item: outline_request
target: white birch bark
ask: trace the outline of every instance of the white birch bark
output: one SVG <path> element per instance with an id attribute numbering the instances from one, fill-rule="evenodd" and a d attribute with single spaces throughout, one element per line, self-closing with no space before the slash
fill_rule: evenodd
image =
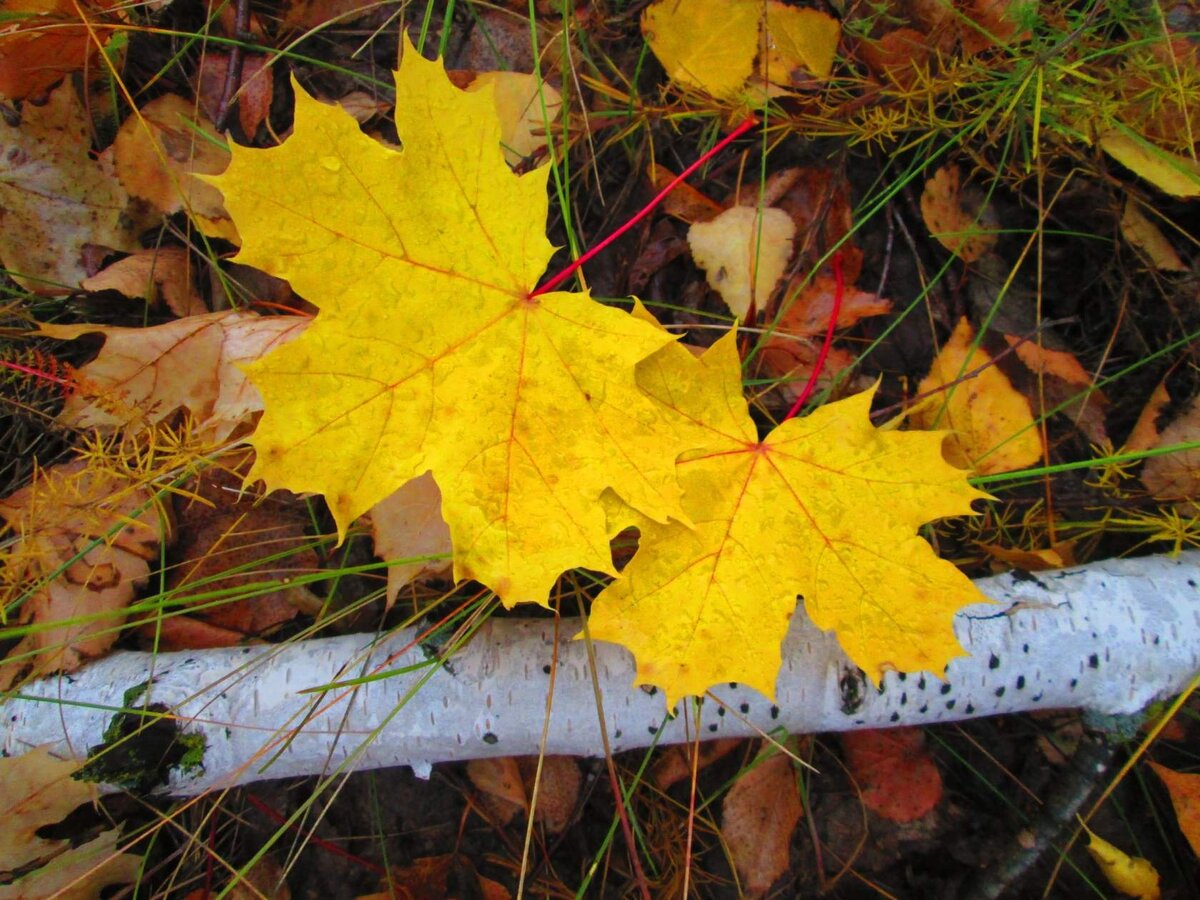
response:
<path id="1" fill-rule="evenodd" d="M 43 679 L 0 703 L 3 752 L 12 756 L 48 743 L 56 754 L 81 758 L 101 740 L 129 688 L 154 680 L 143 700 L 170 708 L 185 733 L 204 735 L 203 771 L 172 771 L 168 790 L 181 796 L 262 779 L 401 765 L 425 774 L 434 762 L 539 752 L 557 651 L 550 721 L 544 744 L 547 754 L 600 755 L 603 749 L 592 674 L 603 697 L 605 729 L 614 752 L 661 742 L 688 741 L 695 732 L 686 715 L 667 721 L 662 697 L 632 686 L 633 659 L 617 645 L 596 644 L 594 674 L 583 642 L 567 640 L 579 627 L 567 619 L 556 649 L 551 620 L 490 621 L 447 667 L 433 668 L 409 630 L 375 641 L 362 634 L 279 645 L 167 654 L 116 653 L 67 677 Z M 1083 708 L 1109 715 L 1131 714 L 1178 691 L 1200 667 L 1200 551 L 1178 556 L 1106 562 L 1033 576 L 1008 574 L 978 581 L 981 590 L 1000 605 L 969 607 L 956 616 L 955 632 L 971 656 L 952 661 L 944 681 L 927 674 L 888 674 L 881 691 L 864 682 L 830 635 L 816 630 L 801 613 L 793 617 L 774 703 L 747 687 L 716 685 L 701 707 L 700 738 L 750 735 L 775 729 L 798 733 L 931 723 L 1036 709 Z M 300 691 L 343 680 L 416 666 L 367 684 L 308 695 Z"/>

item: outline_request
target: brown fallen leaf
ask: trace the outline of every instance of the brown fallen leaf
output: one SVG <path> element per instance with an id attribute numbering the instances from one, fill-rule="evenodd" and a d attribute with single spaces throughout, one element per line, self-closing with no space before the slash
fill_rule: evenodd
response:
<path id="1" fill-rule="evenodd" d="M 1130 196 L 1126 200 L 1120 224 L 1121 232 L 1126 241 L 1148 259 L 1152 265 L 1160 271 L 1171 272 L 1185 272 L 1189 270 L 1172 244 L 1158 227 L 1147 216 L 1142 213 L 1136 201 Z"/>
<path id="2" fill-rule="evenodd" d="M 1158 424 L 1158 419 L 1171 400 L 1165 382 L 1160 382 L 1143 408 L 1122 449 L 1123 452 L 1140 452 L 1157 446 L 1161 436 Z"/>
<path id="3" fill-rule="evenodd" d="M 273 69 L 262 55 L 245 55 L 242 60 L 242 72 L 240 85 L 235 96 L 238 122 L 247 139 L 253 139 L 259 127 L 267 118 L 270 112 L 274 92 Z M 210 51 L 202 57 L 197 77 L 197 95 L 206 116 L 213 121 L 217 118 L 228 74 L 230 54 Z"/>
<path id="4" fill-rule="evenodd" d="M 842 740 L 847 766 L 859 787 L 864 805 L 873 812 L 890 821 L 901 823 L 914 821 L 930 813 L 942 799 L 943 787 L 940 772 L 925 746 L 924 731 L 919 728 L 893 728 L 855 731 L 843 733 Z"/>
<path id="5" fill-rule="evenodd" d="M 104 654 L 115 641 L 137 589 L 145 584 L 160 541 L 171 534 L 169 513 L 155 502 L 151 490 L 110 473 L 91 470 L 80 460 L 39 471 L 31 484 L 0 501 L 0 516 L 17 536 L 1 558 L 0 585 L 7 597 L 5 605 L 16 610 L 16 623 L 49 626 L 26 634 L 0 665 L 0 691 L 21 679 L 76 669 L 87 660 Z M 9 606 L 20 596 L 26 597 L 17 607 Z"/>
<path id="6" fill-rule="evenodd" d="M 1141 480 L 1154 497 L 1161 500 L 1196 501 L 1200 496 L 1200 449 L 1188 449 L 1149 458 L 1143 466 Z M 1183 411 L 1162 430 L 1155 448 L 1200 441 L 1200 396 L 1192 399 Z"/>
<path id="7" fill-rule="evenodd" d="M 77 369 L 75 389 L 58 417 L 61 424 L 86 429 L 143 428 L 163 421 L 182 408 L 194 415 L 197 435 L 218 442 L 225 440 L 262 407 L 261 398 L 238 366 L 256 359 L 299 335 L 310 321 L 302 317 L 261 317 L 248 312 L 228 311 L 195 316 L 144 329 L 85 325 L 41 325 L 40 334 L 61 340 L 71 340 L 90 333 L 101 333 L 107 341 L 95 360 Z"/>
<path id="8" fill-rule="evenodd" d="M 114 290 L 128 297 L 142 298 L 153 306 L 161 302 L 178 317 L 204 314 L 207 309 L 195 286 L 189 253 L 184 249 L 177 247 L 164 247 L 155 249 L 140 250 L 112 264 L 98 273 L 83 280 L 80 286 L 89 291 Z"/>
<path id="9" fill-rule="evenodd" d="M 1058 569 L 1076 565 L 1075 548 L 1077 541 L 1072 540 L 1054 542 L 1049 548 L 1032 549 L 1008 548 L 993 544 L 984 544 L 978 545 L 992 558 L 1003 565 L 996 570 L 1001 571 L 1013 568 L 1028 572 L 1044 571 Z"/>
<path id="10" fill-rule="evenodd" d="M 660 756 L 651 770 L 651 781 L 660 790 L 664 791 L 677 783 L 691 778 L 694 766 L 697 772 L 724 757 L 741 745 L 741 739 L 733 738 L 724 738 L 698 744 L 683 744 L 670 746 L 663 749 Z M 693 761 L 692 754 L 697 754 L 699 758 Z"/>
<path id="11" fill-rule="evenodd" d="M 963 186 L 960 169 L 953 164 L 939 168 L 926 183 L 920 199 L 921 213 L 930 234 L 944 247 L 964 262 L 972 262 L 981 258 L 995 246 L 998 236 L 994 213 L 986 203 L 983 193 L 973 186 Z"/>
<path id="12" fill-rule="evenodd" d="M 0 257 L 8 275 L 28 290 L 47 295 L 68 293 L 90 274 L 84 257 L 89 245 L 101 245 L 116 251 L 138 250 L 138 223 L 127 214 L 129 196 L 113 175 L 111 162 L 107 154 L 95 161 L 88 155 L 91 144 L 90 123 L 71 83 L 64 83 L 52 92 L 45 105 L 24 104 L 21 123 L 15 126 L 0 117 L 0 142 L 6 149 L 0 156 Z"/>
<path id="13" fill-rule="evenodd" d="M 792 759 L 764 740 L 763 752 L 758 762 L 739 776 L 722 801 L 721 832 L 738 872 L 742 894 L 748 897 L 762 897 L 789 867 L 792 834 L 803 813 Z"/>
<path id="14" fill-rule="evenodd" d="M 291 576 L 316 572 L 320 561 L 305 531 L 311 520 L 278 496 L 266 501 L 243 492 L 244 477 L 253 455 L 245 450 L 215 466 L 211 466 L 184 485 L 176 499 L 177 542 L 172 555 L 177 561 L 167 572 L 166 587 L 178 600 L 186 601 L 189 595 L 198 595 L 188 615 L 172 619 L 191 618 L 219 630 L 215 632 L 178 625 L 168 634 L 160 634 L 158 622 L 142 626 L 143 637 L 157 639 L 159 649 L 202 649 L 211 645 L 192 641 L 215 639 L 219 647 L 228 645 L 222 634 L 236 635 L 239 640 L 266 635 L 295 618 L 301 611 L 316 612 L 323 602 L 304 585 L 286 584 Z M 262 583 L 275 580 L 286 582 L 273 590 L 263 590 Z M 213 593 L 227 598 L 214 603 Z"/>
<path id="15" fill-rule="evenodd" d="M 1109 442 L 1105 421 L 1111 404 L 1104 392 L 1093 388 L 1095 379 L 1082 365 L 1073 353 L 1042 345 L 1037 342 L 1006 334 L 1003 338 L 1009 346 L 1015 349 L 1015 355 L 1029 371 L 1041 377 L 1041 395 L 1047 408 L 1056 409 L 1070 420 L 1093 445 L 1104 446 Z"/>
<path id="16" fill-rule="evenodd" d="M 471 761 L 467 767 L 468 776 L 481 794 L 480 799 L 496 824 L 507 825 L 520 813 L 527 813 L 533 808 L 535 822 L 542 825 L 549 834 L 559 834 L 573 821 L 583 776 L 574 757 L 550 755 L 542 758 L 541 778 L 534 798 L 538 761 L 537 756 L 503 757 Z"/>
<path id="17" fill-rule="evenodd" d="M 122 123 L 113 146 L 116 171 L 122 184 L 130 194 L 144 200 L 165 216 L 185 210 L 208 234 L 237 242 L 237 233 L 224 207 L 221 191 L 196 176 L 221 174 L 231 158 L 212 122 L 191 103 L 178 95 L 168 94 L 152 100 Z"/>
<path id="18" fill-rule="evenodd" d="M 449 529 L 441 515 L 441 493 L 429 472 L 407 483 L 373 508 L 369 514 L 376 555 L 386 561 L 436 555 L 442 558 L 400 563 L 389 566 L 386 599 L 387 609 L 393 605 L 400 589 L 419 577 L 444 575 L 452 569 L 452 547 Z"/>

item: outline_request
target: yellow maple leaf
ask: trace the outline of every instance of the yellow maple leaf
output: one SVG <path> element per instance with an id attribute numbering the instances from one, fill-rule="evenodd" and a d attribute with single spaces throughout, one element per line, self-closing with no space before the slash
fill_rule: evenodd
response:
<path id="1" fill-rule="evenodd" d="M 321 311 L 302 337 L 244 369 L 263 397 L 265 413 L 251 440 L 258 457 L 250 478 L 263 478 L 269 487 L 324 494 L 343 538 L 351 521 L 414 477 L 433 471 L 453 540 L 455 578 L 477 578 L 508 603 L 545 600 L 554 580 L 567 568 L 613 571 L 601 494 L 613 487 L 631 507 L 659 521 L 681 515 L 667 415 L 638 390 L 633 367 L 672 339 L 661 330 L 579 293 L 555 292 L 530 296 L 554 249 L 543 234 L 548 208 L 546 167 L 518 176 L 505 165 L 491 88 L 468 93 L 453 87 L 439 63 L 425 60 L 407 43 L 397 79 L 396 123 L 402 151 L 368 138 L 345 111 L 319 103 L 297 86 L 294 134 L 269 151 L 234 147 L 229 169 L 211 181 L 219 187 L 244 242 L 237 260 L 286 279 Z"/>
<path id="2" fill-rule="evenodd" d="M 881 431 L 870 425 L 870 390 L 782 424 L 760 441 L 741 391 L 740 368 L 732 332 L 697 360 L 682 346 L 669 345 L 639 367 L 639 381 L 648 394 L 692 421 L 694 450 L 682 455 L 677 466 L 687 514 L 696 527 L 643 522 L 639 551 L 621 574 L 597 599 L 590 618 L 591 637 L 626 645 L 638 660 L 638 682 L 662 686 L 669 708 L 683 695 L 701 694 L 716 682 L 739 681 L 773 697 L 783 638 L 799 594 L 814 624 L 834 631 L 849 658 L 877 682 L 886 670 L 942 672 L 950 659 L 964 654 L 952 630 L 952 617 L 960 607 L 987 599 L 950 563 L 940 559 L 916 531 L 921 524 L 941 517 L 971 514 L 971 501 L 987 496 L 968 485 L 964 472 L 943 460 L 943 433 Z"/>

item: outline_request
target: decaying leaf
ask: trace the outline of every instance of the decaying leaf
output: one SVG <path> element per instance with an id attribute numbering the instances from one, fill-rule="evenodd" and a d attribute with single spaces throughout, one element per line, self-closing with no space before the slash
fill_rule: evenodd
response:
<path id="1" fill-rule="evenodd" d="M 890 821 L 904 823 L 924 817 L 936 807 L 943 795 L 943 784 L 940 772 L 925 746 L 924 731 L 919 728 L 889 728 L 845 732 L 841 737 L 848 769 L 860 790 L 864 805 L 873 812 Z"/>
<path id="2" fill-rule="evenodd" d="M 229 311 L 195 316 L 144 329 L 85 325 L 42 325 L 40 334 L 61 340 L 71 340 L 90 333 L 104 334 L 106 342 L 97 358 L 76 372 L 77 383 L 60 414 L 59 421 L 72 427 L 103 429 L 149 427 L 185 408 L 195 417 L 197 434 L 216 442 L 223 441 L 263 405 L 257 391 L 246 379 L 240 367 L 301 334 L 310 320 L 300 317 L 262 317 L 246 312 Z"/>
<path id="3" fill-rule="evenodd" d="M 116 172 L 128 193 L 147 201 L 155 210 L 168 215 L 184 210 L 210 234 L 236 241 L 237 233 L 222 204 L 220 192 L 196 176 L 221 173 L 228 164 L 229 156 L 212 124 L 192 103 L 177 95 L 169 94 L 150 101 L 122 124 L 113 146 Z"/>
<path id="4" fill-rule="evenodd" d="M 156 249 L 140 250 L 114 263 L 98 273 L 83 280 L 80 286 L 89 291 L 114 290 L 126 296 L 143 298 L 152 304 L 160 302 L 176 315 L 182 317 L 204 314 L 207 310 L 195 287 L 190 257 L 185 249 L 177 247 L 164 247 Z"/>
<path id="5" fill-rule="evenodd" d="M 274 70 L 262 55 L 245 55 L 242 59 L 241 79 L 236 96 L 238 122 L 246 136 L 252 140 L 260 125 L 268 118 L 274 93 Z M 212 120 L 216 119 L 219 113 L 220 104 L 225 93 L 231 54 L 214 52 L 210 49 L 201 58 L 197 78 L 197 96 L 207 117 Z"/>
<path id="6" fill-rule="evenodd" d="M 6 150 L 0 157 L 0 256 L 8 275 L 24 287 L 39 294 L 62 294 L 74 289 L 89 273 L 83 259 L 86 245 L 102 245 L 114 250 L 131 251 L 138 248 L 135 223 L 125 214 L 130 198 L 113 176 L 107 155 L 98 161 L 89 158 L 90 125 L 71 83 L 65 83 L 53 91 L 45 105 L 24 104 L 21 123 L 15 127 L 0 117 L 0 143 Z"/>
<path id="7" fill-rule="evenodd" d="M 1179 827 L 1195 853 L 1200 857 L 1200 775 L 1178 772 L 1161 765 L 1151 762 L 1151 767 L 1163 782 L 1169 792 Z"/>
<path id="8" fill-rule="evenodd" d="M 533 808 L 535 821 L 543 826 L 549 834 L 559 834 L 570 824 L 575 814 L 582 777 L 577 761 L 572 757 L 551 755 L 541 758 L 541 780 L 536 782 L 539 759 L 535 756 L 507 757 L 473 760 L 467 763 L 467 773 L 472 783 L 482 794 L 481 799 L 495 824 L 508 825 L 519 813 L 527 814 Z"/>
<path id="9" fill-rule="evenodd" d="M 222 645 L 268 634 L 303 612 L 319 611 L 322 601 L 304 584 L 289 584 L 293 576 L 315 573 L 320 563 L 306 530 L 312 519 L 292 506 L 272 499 L 264 501 L 240 490 L 251 460 L 249 453 L 241 452 L 208 468 L 183 485 L 176 502 L 177 541 L 172 554 L 177 561 L 167 572 L 166 589 L 182 604 L 194 595 L 188 617 L 227 632 L 233 640 L 221 641 Z M 158 649 L 199 649 L 209 645 L 207 632 L 200 632 L 206 642 L 196 645 L 197 630 L 162 635 Z M 145 629 L 153 639 L 161 623 L 153 623 Z M 283 582 L 273 590 L 266 587 L 270 581 Z"/>
<path id="10" fill-rule="evenodd" d="M 674 745 L 662 748 L 651 772 L 651 780 L 658 789 L 664 791 L 679 782 L 691 778 L 693 771 L 701 771 L 707 766 L 723 758 L 743 744 L 741 739 L 724 738 L 704 742 Z"/>
<path id="11" fill-rule="evenodd" d="M 1200 497 L 1200 449 L 1193 448 L 1146 459 L 1142 472 L 1142 482 L 1157 499 L 1193 501 Z M 1163 447 L 1200 441 L 1200 397 L 1195 397 L 1182 412 L 1162 430 L 1154 447 Z"/>
<path id="12" fill-rule="evenodd" d="M 954 165 L 947 165 L 939 169 L 926 183 L 920 199 L 922 216 L 931 235 L 944 247 L 965 262 L 972 262 L 981 258 L 995 246 L 998 236 L 994 215 L 981 193 L 972 187 L 963 187 L 960 169 Z"/>
<path id="13" fill-rule="evenodd" d="M 0 691 L 20 678 L 76 669 L 85 661 L 103 654 L 115 641 L 125 617 L 125 609 L 147 578 L 160 541 L 169 533 L 169 518 L 148 489 L 75 461 L 38 472 L 32 484 L 0 501 L 0 516 L 18 537 L 0 559 L 6 606 L 20 600 L 7 614 L 21 624 L 35 623 L 52 626 L 27 633 L 0 666 Z"/>
<path id="14" fill-rule="evenodd" d="M 1071 420 L 1093 445 L 1102 446 L 1108 443 L 1106 420 L 1110 402 L 1104 392 L 1095 386 L 1095 377 L 1085 369 L 1075 354 L 1048 346 L 1041 341 L 1024 339 L 1015 335 L 1005 334 L 1004 341 L 1015 350 L 1015 355 L 1028 370 L 1039 377 L 1040 395 L 1046 407 L 1054 409 Z"/>
<path id="15" fill-rule="evenodd" d="M 1027 549 L 1005 547 L 993 544 L 981 544 L 980 548 L 1000 564 L 996 570 L 1002 571 L 1014 568 L 1028 572 L 1054 570 L 1076 565 L 1075 548 L 1077 541 L 1073 540 L 1055 541 L 1050 547 Z"/>
<path id="16" fill-rule="evenodd" d="M 1161 436 L 1158 420 L 1172 399 L 1164 382 L 1160 382 L 1143 408 L 1122 449 L 1123 452 L 1140 452 L 1158 446 Z"/>
<path id="17" fill-rule="evenodd" d="M 917 428 L 950 428 L 952 432 L 946 443 L 946 457 L 956 465 L 973 467 L 980 474 L 1012 471 L 1036 464 L 1043 457 L 1041 439 L 1027 399 L 1013 388 L 1011 383 L 981 348 L 974 346 L 974 330 L 964 316 L 933 362 L 930 372 L 917 388 L 920 396 L 944 390 L 944 395 L 914 408 L 909 421 Z"/>
<path id="18" fill-rule="evenodd" d="M 793 762 L 789 756 L 777 750 L 772 743 L 764 741 L 763 758 L 738 776 L 722 802 L 721 831 L 738 872 L 742 896 L 762 897 L 774 882 L 786 872 L 790 864 L 790 848 L 793 832 L 803 813 Z"/>
<path id="19" fill-rule="evenodd" d="M 0 97 L 10 100 L 22 100 L 45 90 L 67 75 L 95 63 L 99 51 L 109 32 L 95 28 L 91 34 L 81 15 L 91 17 L 113 5 L 105 0 L 81 0 L 77 3 L 72 0 L 9 0 L 4 5 L 5 22 L 0 28 Z"/>
<path id="20" fill-rule="evenodd" d="M 950 623 L 959 607 L 984 599 L 972 583 L 917 535 L 919 524 L 945 516 L 970 514 L 972 500 L 985 496 L 968 485 L 963 472 L 942 459 L 942 433 L 879 431 L 869 423 L 870 391 L 783 423 L 760 442 L 741 391 L 740 365 L 731 333 L 697 359 L 682 346 L 670 345 L 639 367 L 639 382 L 648 394 L 696 424 L 692 444 L 703 449 L 686 452 L 677 465 L 687 515 L 695 525 L 643 523 L 637 555 L 595 601 L 590 621 L 591 637 L 626 645 L 637 659 L 637 681 L 663 687 L 669 709 L 683 695 L 700 694 L 719 681 L 738 681 L 772 697 L 780 660 L 780 646 L 799 594 L 810 618 L 821 628 L 834 630 L 848 656 L 875 681 L 888 669 L 941 673 L 949 660 L 962 653 Z"/>
<path id="21" fill-rule="evenodd" d="M 411 559 L 415 561 L 389 565 L 386 598 L 389 609 L 395 601 L 400 589 L 422 575 L 445 575 L 452 568 L 451 555 L 453 550 L 450 532 L 441 514 L 441 493 L 431 474 L 425 473 L 402 486 L 372 509 L 370 515 L 372 532 L 376 555 L 386 561 Z M 425 560 L 415 559 L 424 556 L 437 557 Z"/>
<path id="22" fill-rule="evenodd" d="M 781 210 L 769 207 L 761 210 L 746 206 L 735 206 L 710 220 L 693 224 L 687 235 L 695 262 L 705 271 L 708 284 L 719 293 L 732 312 L 742 320 L 752 308 L 762 310 L 791 259 L 795 227 L 791 218 Z"/>
<path id="23" fill-rule="evenodd" d="M 440 66 L 407 47 L 396 79 L 399 152 L 364 136 L 352 118 L 339 109 L 321 104 L 298 88 L 294 135 L 270 151 L 234 147 L 231 168 L 217 180 L 244 239 L 238 260 L 285 279 L 322 309 L 303 337 L 244 368 L 265 399 L 266 412 L 251 440 L 258 454 L 253 476 L 273 487 L 325 494 L 342 537 L 353 520 L 410 480 L 430 470 L 442 493 L 442 512 L 453 536 L 455 578 L 475 578 L 495 590 L 507 604 L 544 601 L 561 572 L 577 566 L 613 573 L 601 493 L 613 486 L 635 508 L 658 519 L 680 515 L 667 415 L 637 389 L 632 367 L 671 339 L 651 325 L 576 293 L 529 294 L 553 252 L 542 231 L 548 206 L 545 167 L 517 177 L 504 161 L 491 91 L 463 92 L 453 86 Z"/>
<path id="24" fill-rule="evenodd" d="M 1099 837 L 1085 826 L 1089 839 L 1087 849 L 1111 885 L 1125 895 L 1143 900 L 1158 900 L 1161 894 L 1158 873 L 1148 860 L 1138 857 L 1131 857 L 1113 845 Z"/>
<path id="25" fill-rule="evenodd" d="M 1161 271 L 1172 272 L 1184 272 L 1189 270 L 1171 243 L 1157 226 L 1140 211 L 1138 203 L 1131 197 L 1127 197 L 1120 224 L 1121 233 L 1127 241 L 1149 259 L 1152 265 Z"/>
<path id="26" fill-rule="evenodd" d="M 37 748 L 18 756 L 0 759 L 0 811 L 5 823 L 0 833 L 0 881 L 7 882 L 14 872 L 30 869 L 22 875 L 0 886 L 2 900 L 66 896 L 81 898 L 102 896 L 106 888 L 136 880 L 142 864 L 140 857 L 116 852 L 121 833 L 117 829 L 107 830 L 93 840 L 73 848 L 69 839 L 47 839 L 36 836 L 39 830 L 59 823 L 78 807 L 94 799 L 94 787 L 70 777 L 80 768 L 78 762 L 53 758 L 45 749 Z"/>

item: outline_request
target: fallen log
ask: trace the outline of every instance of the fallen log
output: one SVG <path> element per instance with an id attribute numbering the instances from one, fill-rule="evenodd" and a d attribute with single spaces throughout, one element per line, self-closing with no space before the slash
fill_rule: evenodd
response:
<path id="1" fill-rule="evenodd" d="M 616 645 L 595 644 L 593 667 L 584 641 L 571 641 L 579 622 L 562 621 L 556 641 L 553 620 L 490 620 L 446 662 L 421 646 L 412 628 L 379 638 L 358 635 L 189 653 L 116 653 L 68 676 L 43 679 L 0 701 L 3 752 L 13 756 L 44 744 L 61 757 L 90 758 L 89 776 L 111 788 L 134 786 L 185 795 L 271 778 L 406 765 L 425 775 L 433 762 L 536 753 L 598 756 L 604 749 L 595 691 L 603 698 L 603 725 L 613 752 L 647 745 L 778 731 L 804 733 L 932 723 L 1039 709 L 1080 708 L 1108 716 L 1135 715 L 1152 702 L 1176 694 L 1200 667 L 1200 551 L 1110 562 L 1033 575 L 1010 573 L 976 582 L 996 604 L 965 608 L 955 619 L 957 637 L 971 655 L 951 662 L 944 680 L 925 674 L 889 673 L 878 689 L 847 661 L 833 636 L 815 629 L 801 613 L 793 618 L 774 702 L 739 684 L 716 685 L 694 714 L 668 717 L 661 693 L 634 687 L 632 657 Z M 150 766 L 152 776 L 103 761 L 127 756 Z"/>

